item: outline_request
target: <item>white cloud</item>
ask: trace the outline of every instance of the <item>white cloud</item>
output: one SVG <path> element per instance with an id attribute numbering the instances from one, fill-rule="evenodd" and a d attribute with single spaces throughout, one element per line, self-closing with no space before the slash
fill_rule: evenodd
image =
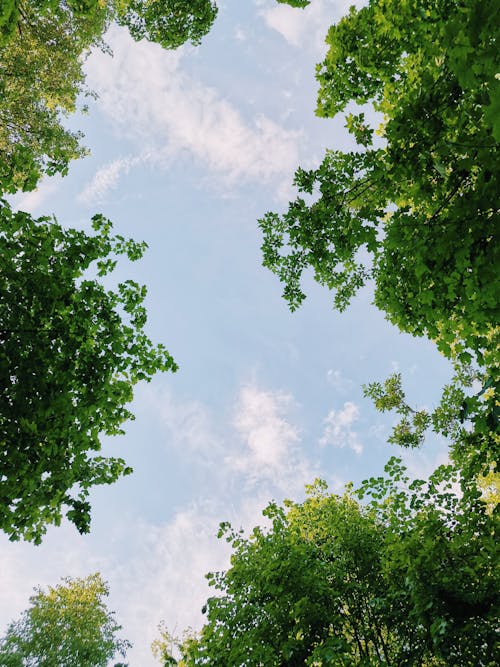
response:
<path id="1" fill-rule="evenodd" d="M 178 400 L 167 390 L 159 390 L 150 386 L 144 389 L 143 398 L 160 419 L 167 432 L 167 445 L 176 447 L 192 459 L 194 465 L 209 467 L 212 484 L 231 492 L 258 488 L 265 502 L 275 494 L 301 494 L 305 485 L 313 480 L 315 475 L 314 467 L 302 450 L 299 429 L 289 417 L 295 405 L 292 395 L 283 392 L 260 389 L 255 383 L 242 386 L 236 397 L 233 409 L 234 418 L 232 423 L 223 428 L 217 426 L 214 414 L 203 403 L 193 400 Z"/>
<path id="2" fill-rule="evenodd" d="M 346 393 L 353 388 L 354 384 L 350 379 L 345 377 L 340 370 L 336 369 L 329 369 L 327 372 L 327 382 L 338 392 L 343 394 Z"/>
<path id="3" fill-rule="evenodd" d="M 234 425 L 239 434 L 243 446 L 238 448 L 226 458 L 226 464 L 234 471 L 244 475 L 251 484 L 260 481 L 267 481 L 279 490 L 288 493 L 301 492 L 305 483 L 312 481 L 314 475 L 310 464 L 301 451 L 299 444 L 300 440 L 299 429 L 289 422 L 289 413 L 294 404 L 291 394 L 263 390 L 254 385 L 249 385 L 242 388 L 236 404 Z"/>
<path id="4" fill-rule="evenodd" d="M 245 41 L 247 40 L 247 36 L 244 30 L 241 26 L 237 25 L 234 30 L 234 36 L 236 40 L 241 41 Z"/>
<path id="5" fill-rule="evenodd" d="M 318 443 L 322 446 L 331 445 L 342 448 L 347 446 L 353 450 L 356 454 L 360 455 L 363 450 L 363 446 L 359 439 L 358 434 L 353 429 L 353 424 L 359 419 L 359 409 L 357 405 L 352 402 L 345 402 L 343 407 L 340 411 L 331 410 L 328 414 L 324 421 L 324 431 Z"/>
<path id="6" fill-rule="evenodd" d="M 159 389 L 150 385 L 142 388 L 143 398 L 160 418 L 163 425 L 168 435 L 168 446 L 172 445 L 193 457 L 197 464 L 210 465 L 215 465 L 219 462 L 223 449 L 223 437 L 216 432 L 213 416 L 204 404 L 195 400 L 177 400 L 168 389 Z"/>
<path id="7" fill-rule="evenodd" d="M 127 656 L 131 665 L 154 665 L 149 645 L 158 636 L 157 625 L 164 620 L 170 632 L 179 635 L 189 627 L 200 628 L 204 619 L 201 609 L 208 597 L 214 593 L 205 579 L 205 573 L 227 568 L 229 561 L 229 545 L 216 537 L 219 522 L 226 517 L 220 515 L 221 508 L 216 509 L 209 504 L 203 503 L 181 509 L 165 526 L 144 525 L 136 526 L 135 539 L 142 541 L 142 549 L 136 558 L 115 573 L 110 581 L 113 593 L 113 599 L 123 611 L 120 615 L 120 621 L 126 629 L 126 635 L 136 644 Z"/>
<path id="8" fill-rule="evenodd" d="M 115 28 L 110 32 L 108 40 L 113 50 L 114 58 L 99 52 L 93 54 L 87 63 L 88 83 L 99 95 L 99 108 L 112 122 L 115 131 L 128 140 L 134 140 L 148 156 L 148 160 L 158 164 L 169 164 L 173 158 L 190 158 L 221 186 L 228 187 L 244 181 L 273 182 L 289 179 L 298 162 L 298 132 L 286 130 L 272 119 L 260 114 L 246 121 L 241 112 L 215 90 L 194 79 L 182 70 L 181 63 L 186 50 L 181 49 L 174 52 L 164 51 L 157 45 L 145 42 L 136 43 L 122 30 Z M 113 186 L 120 172 L 128 168 L 119 160 L 112 166 L 106 167 L 100 178 L 104 187 L 107 179 Z"/>
<path id="9" fill-rule="evenodd" d="M 298 432 L 296 428 L 287 422 L 284 416 L 292 400 L 290 394 L 276 393 L 260 390 L 254 386 L 248 386 L 241 389 L 235 422 L 236 427 L 247 444 L 251 458 L 257 465 L 276 469 L 281 466 L 291 444 L 298 441 Z"/>
<path id="10" fill-rule="evenodd" d="M 13 208 L 33 214 L 38 211 L 45 202 L 59 190 L 61 183 L 61 176 L 45 177 L 36 189 L 30 192 L 16 194 L 11 200 Z"/>
<path id="11" fill-rule="evenodd" d="M 86 205 L 90 205 L 102 201 L 108 192 L 117 186 L 120 176 L 129 172 L 131 168 L 142 162 L 146 162 L 149 156 L 147 154 L 140 156 L 129 156 L 117 159 L 99 168 L 91 180 L 77 197 L 78 201 Z"/>

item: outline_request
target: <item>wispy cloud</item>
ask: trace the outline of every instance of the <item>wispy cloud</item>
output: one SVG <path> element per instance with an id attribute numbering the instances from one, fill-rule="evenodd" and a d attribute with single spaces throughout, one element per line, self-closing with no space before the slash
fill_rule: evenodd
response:
<path id="1" fill-rule="evenodd" d="M 359 408 L 354 402 L 345 402 L 341 410 L 331 410 L 328 414 L 324 421 L 324 431 L 318 443 L 323 446 L 331 445 L 342 448 L 347 446 L 353 450 L 356 454 L 360 455 L 363 450 L 363 446 L 356 431 L 353 429 L 353 425 L 359 418 Z"/>
<path id="2" fill-rule="evenodd" d="M 136 43 L 122 30 L 115 28 L 110 32 L 109 41 L 114 53 L 113 58 L 97 51 L 87 62 L 88 83 L 99 93 L 99 109 L 111 120 L 114 130 L 141 147 L 141 155 L 146 150 L 148 160 L 158 164 L 169 164 L 174 157 L 194 159 L 197 166 L 206 171 L 207 177 L 226 187 L 233 186 L 243 181 L 274 182 L 289 178 L 298 161 L 298 132 L 288 130 L 261 113 L 247 120 L 242 113 L 216 90 L 193 78 L 182 69 L 183 50 L 168 52 L 153 44 L 145 42 Z M 115 184 L 119 174 L 131 167 L 128 157 L 100 170 L 81 195 L 84 199 L 94 192 L 102 194 L 105 188 Z"/>
<path id="3" fill-rule="evenodd" d="M 286 392 L 269 390 L 252 383 L 240 386 L 231 409 L 233 416 L 232 422 L 223 426 L 216 424 L 215 415 L 207 406 L 197 400 L 180 400 L 175 398 L 169 390 L 159 390 L 148 387 L 143 390 L 143 396 L 149 406 L 160 419 L 166 431 L 168 445 L 182 450 L 183 454 L 192 457 L 194 465 L 208 467 L 213 484 L 234 489 L 235 485 L 241 490 L 260 489 L 268 500 L 272 495 L 301 494 L 305 484 L 311 482 L 315 475 L 315 467 L 302 449 L 300 428 L 294 423 L 294 412 L 297 407 L 292 395 Z"/>
<path id="4" fill-rule="evenodd" d="M 353 381 L 343 375 L 342 371 L 338 369 L 329 369 L 327 372 L 327 380 L 328 384 L 332 386 L 338 393 L 344 394 L 353 389 L 354 385 Z"/>
<path id="5" fill-rule="evenodd" d="M 216 430 L 214 415 L 202 402 L 192 399 L 178 399 L 169 389 L 148 386 L 142 388 L 142 398 L 159 418 L 166 433 L 168 446 L 178 448 L 185 455 L 192 457 L 197 465 L 210 466 L 218 465 L 224 450 L 224 436 Z"/>
<path id="6" fill-rule="evenodd" d="M 30 192 L 17 194 L 11 198 L 12 204 L 15 209 L 31 213 L 41 213 L 40 210 L 50 197 L 56 194 L 60 187 L 61 183 L 61 176 L 45 177 L 36 189 Z"/>
<path id="7" fill-rule="evenodd" d="M 119 621 L 126 627 L 128 635 L 135 645 L 127 657 L 132 665 L 153 665 L 150 649 L 150 645 L 157 635 L 157 625 L 164 620 L 170 632 L 180 635 L 187 627 L 199 628 L 203 622 L 202 607 L 209 595 L 213 594 L 205 578 L 206 572 L 224 570 L 229 564 L 229 545 L 216 537 L 219 521 L 226 517 L 220 515 L 222 508 L 201 502 L 179 510 L 169 522 L 162 526 L 146 524 L 135 526 L 137 539 L 141 541 L 142 547 L 136 558 L 114 574 L 110 583 L 114 592 L 113 597 L 118 607 L 124 609 Z"/>
<path id="8" fill-rule="evenodd" d="M 77 197 L 78 201 L 88 206 L 103 200 L 110 190 L 114 189 L 117 185 L 121 174 L 127 174 L 135 165 L 148 161 L 149 155 L 147 153 L 137 156 L 129 156 L 117 159 L 99 168 L 91 180 Z"/>

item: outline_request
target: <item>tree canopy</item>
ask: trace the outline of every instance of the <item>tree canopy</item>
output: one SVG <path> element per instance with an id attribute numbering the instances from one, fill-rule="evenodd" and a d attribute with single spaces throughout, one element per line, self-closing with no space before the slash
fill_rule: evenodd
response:
<path id="1" fill-rule="evenodd" d="M 464 496 L 459 499 L 451 487 L 457 473 L 449 466 L 437 470 L 427 482 L 419 480 L 410 482 L 398 459 L 391 459 L 386 468 L 387 476 L 366 480 L 357 492 L 349 488 L 343 496 L 328 493 L 325 483 L 318 481 L 310 487 L 304 503 L 285 501 L 283 507 L 272 502 L 264 511 L 269 528 L 255 528 L 248 538 L 225 523 L 218 534 L 233 546 L 230 570 L 207 575 L 217 592 L 204 609 L 208 618 L 199 635 L 189 634 L 172 652 L 171 637 L 163 633 L 163 664 L 240 666 L 349 665 L 464 666 L 491 667 L 495 664 L 495 625 L 500 580 L 494 566 L 498 554 L 494 534 L 496 525 L 474 487 L 463 484 Z"/>
<path id="2" fill-rule="evenodd" d="M 176 48 L 187 41 L 197 46 L 210 29 L 217 14 L 217 4 L 211 0 L 156 0 L 152 2 L 145 0 L 127 0 L 118 11 L 118 22 L 128 27 L 133 38 L 137 40 L 146 39 L 157 43 L 166 48 Z"/>
<path id="3" fill-rule="evenodd" d="M 98 214 L 92 219 L 94 234 L 63 228 L 52 218 L 33 219 L 28 213 L 12 211 L 6 202 L 0 202 L 0 443 L 0 526 L 13 539 L 23 538 L 39 542 L 48 524 L 60 522 L 63 509 L 81 533 L 89 530 L 90 506 L 86 499 L 92 485 L 110 483 L 131 471 L 122 459 L 99 457 L 101 435 L 122 434 L 121 424 L 132 416 L 126 405 L 132 400 L 134 384 L 141 380 L 149 380 L 156 371 L 176 370 L 176 364 L 162 345 L 154 346 L 145 333 L 146 313 L 143 304 L 147 289 L 130 280 L 120 283 L 115 290 L 105 288 L 101 278 L 112 272 L 120 254 L 137 261 L 142 255 L 146 245 L 111 234 L 111 223 Z"/>
<path id="4" fill-rule="evenodd" d="M 498 8 L 495 3 L 472 0 L 454 2 L 371 0 L 365 7 L 351 11 L 327 32 L 328 53 L 317 69 L 319 88 L 317 113 L 327 118 L 346 111 L 346 126 L 358 144 L 354 151 L 329 150 L 317 170 L 297 169 L 294 182 L 300 194 L 283 215 L 269 213 L 259 222 L 264 235 L 263 250 L 264 264 L 277 274 L 284 285 L 284 295 L 293 311 L 306 298 L 300 284 L 304 271 L 311 269 L 317 282 L 334 291 L 334 305 L 342 311 L 361 287 L 372 281 L 375 303 L 400 330 L 434 340 L 439 350 L 457 365 L 460 392 L 463 378 L 474 373 L 482 388 L 480 394 L 463 393 L 456 416 L 473 422 L 476 436 L 488 440 L 487 445 L 495 459 L 499 413 L 497 399 L 499 368 L 498 342 L 500 242 L 496 198 L 499 189 L 497 147 L 500 131 L 498 108 L 500 82 L 497 77 Z M 371 109 L 383 117 L 377 130 L 367 118 Z"/>
<path id="5" fill-rule="evenodd" d="M 124 656 L 131 643 L 119 638 L 118 634 L 122 627 L 115 622 L 114 613 L 108 610 L 105 600 L 109 593 L 108 586 L 97 572 L 84 579 L 65 578 L 62 583 L 45 591 L 40 588 L 35 589 L 35 593 L 30 599 L 31 606 L 23 613 L 20 619 L 10 624 L 5 635 L 0 641 L 0 657 L 3 667 L 99 667 L 107 667 L 110 660 L 118 654 Z"/>

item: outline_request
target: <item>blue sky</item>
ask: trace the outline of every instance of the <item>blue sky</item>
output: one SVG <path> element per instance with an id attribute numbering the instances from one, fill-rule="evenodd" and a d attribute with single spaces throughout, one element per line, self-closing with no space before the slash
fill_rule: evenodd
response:
<path id="1" fill-rule="evenodd" d="M 176 375 L 157 376 L 150 384 L 138 387 L 133 407 L 137 419 L 126 426 L 126 435 L 104 442 L 105 453 L 123 456 L 135 469 L 134 475 L 94 492 L 92 534 L 80 537 L 70 525 L 50 530 L 41 547 L 0 539 L 0 569 L 3 578 L 0 623 L 3 627 L 24 609 L 33 586 L 54 584 L 63 576 L 84 576 L 98 569 L 111 585 L 110 605 L 134 646 L 128 656 L 131 667 L 155 665 L 149 647 L 162 618 L 173 633 L 201 623 L 201 607 L 208 591 L 203 576 L 208 570 L 224 568 L 228 557 L 226 546 L 215 538 L 219 521 L 230 520 L 249 529 L 261 520 L 260 512 L 270 499 L 301 498 L 304 485 L 319 476 L 327 480 L 333 490 L 341 490 L 345 482 L 380 473 L 386 460 L 398 451 L 386 443 L 393 417 L 378 414 L 362 395 L 361 385 L 400 370 L 412 405 L 434 406 L 451 370 L 430 343 L 398 333 L 371 304 L 371 289 L 367 286 L 344 314 L 333 312 L 331 295 L 306 278 L 307 300 L 294 315 L 287 310 L 277 278 L 262 267 L 257 219 L 269 210 L 282 211 L 293 194 L 291 185 L 295 168 L 317 165 L 326 148 L 349 147 L 342 120 L 316 119 L 314 67 L 324 53 L 323 39 L 329 25 L 345 11 L 349 2 L 316 0 L 303 12 L 266 0 L 224 1 L 213 29 L 199 48 L 185 47 L 173 53 L 147 43 L 134 43 L 124 31 L 114 28 L 107 37 L 115 55 L 93 54 L 86 64 L 89 84 L 100 96 L 89 104 L 89 115 L 70 118 L 70 126 L 84 130 L 91 156 L 72 165 L 67 178 L 45 180 L 36 192 L 16 197 L 17 205 L 38 215 L 54 213 L 63 224 L 86 227 L 95 211 L 111 217 L 117 232 L 147 241 L 149 249 L 141 263 L 119 265 L 116 278 L 133 278 L 148 285 L 149 334 L 154 341 L 164 342 L 181 367 Z M 419 452 L 403 453 L 412 474 L 423 475 L 446 457 L 446 443 L 431 441 Z"/>

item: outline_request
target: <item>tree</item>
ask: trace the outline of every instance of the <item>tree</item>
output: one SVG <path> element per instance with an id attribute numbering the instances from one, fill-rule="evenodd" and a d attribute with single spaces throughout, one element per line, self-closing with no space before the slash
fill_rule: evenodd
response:
<path id="1" fill-rule="evenodd" d="M 60 524 L 63 509 L 80 532 L 88 532 L 90 521 L 89 488 L 96 484 L 107 484 L 132 471 L 121 458 L 107 458 L 99 455 L 101 435 L 120 435 L 122 422 L 134 417 L 126 406 L 132 399 L 134 385 L 140 380 L 149 380 L 156 371 L 176 370 L 177 366 L 163 345 L 154 346 L 145 333 L 146 313 L 143 304 L 147 289 L 130 280 L 119 283 L 115 290 L 106 289 L 100 279 L 113 271 L 120 254 L 134 261 L 141 257 L 146 245 L 111 234 L 111 223 L 98 214 L 91 220 L 95 234 L 63 228 L 54 220 L 47 218 L 33 219 L 28 213 L 12 211 L 6 202 L 0 203 L 0 526 L 13 539 L 23 538 L 38 543 L 50 523 Z"/>
<path id="2" fill-rule="evenodd" d="M 366 7 L 355 9 L 328 30 L 329 52 L 317 69 L 319 88 L 317 114 L 328 117 L 347 111 L 346 126 L 358 144 L 356 151 L 329 150 L 317 170 L 297 170 L 294 182 L 301 194 L 282 216 L 270 212 L 259 222 L 264 235 L 263 250 L 264 264 L 277 274 L 284 285 L 284 296 L 293 311 L 306 298 L 300 284 L 303 271 L 311 268 L 317 281 L 335 292 L 333 305 L 343 311 L 359 288 L 373 280 L 376 304 L 401 331 L 434 340 L 439 350 L 457 365 L 457 378 L 469 377 L 469 384 L 461 385 L 458 379 L 448 393 L 463 392 L 456 417 L 473 425 L 474 434 L 467 434 L 469 453 L 481 442 L 481 451 L 490 450 L 490 461 L 483 458 L 474 468 L 488 469 L 498 444 L 499 407 L 497 399 L 500 358 L 498 354 L 499 282 L 496 266 L 500 265 L 499 220 L 494 204 L 499 190 L 497 148 L 500 131 L 498 107 L 500 97 L 495 46 L 498 34 L 498 6 L 481 0 L 397 2 L 393 0 L 371 0 Z M 383 117 L 377 140 L 365 113 L 371 107 Z M 474 395 L 468 390 L 473 374 L 483 388 Z M 408 419 L 399 431 L 405 435 Z M 441 413 L 450 407 L 447 399 Z"/>
<path id="3" fill-rule="evenodd" d="M 495 631 L 499 577 L 493 565 L 498 554 L 494 539 L 495 524 L 473 486 L 464 485 L 464 497 L 460 500 L 450 489 L 455 471 L 449 467 L 439 469 L 426 483 L 420 480 L 410 483 L 398 459 L 391 459 L 386 468 L 388 476 L 367 480 L 356 493 L 349 488 L 343 496 L 329 494 L 323 481 L 310 486 L 304 503 L 285 502 L 282 507 L 272 502 L 263 513 L 269 520 L 269 528 L 255 528 L 249 538 L 223 523 L 219 535 L 234 547 L 229 571 L 207 575 L 210 583 L 218 591 L 206 604 L 207 620 L 198 637 L 189 635 L 177 644 L 178 660 L 172 656 L 171 639 L 164 631 L 161 656 L 165 664 L 194 665 L 288 666 L 317 665 L 373 666 L 386 665 L 439 667 L 449 665 L 492 667 L 495 663 Z"/>
<path id="4" fill-rule="evenodd" d="M 30 599 L 31 607 L 22 613 L 21 619 L 10 624 L 5 635 L 0 641 L 0 657 L 2 664 L 6 667 L 106 667 L 111 659 L 117 654 L 124 656 L 131 643 L 116 636 L 122 628 L 114 620 L 114 612 L 108 611 L 105 600 L 109 593 L 108 586 L 97 572 L 84 579 L 64 579 L 62 584 L 48 588 L 47 592 L 40 588 L 35 589 L 35 593 Z"/>
<path id="5" fill-rule="evenodd" d="M 118 22 L 128 27 L 133 38 L 137 40 L 147 39 L 157 43 L 166 48 L 176 48 L 188 41 L 195 45 L 200 44 L 201 40 L 209 31 L 217 15 L 218 10 L 215 2 L 211 0 L 156 0 L 152 3 L 148 0 L 130 0 L 125 3 L 125 8 L 118 13 Z"/>

